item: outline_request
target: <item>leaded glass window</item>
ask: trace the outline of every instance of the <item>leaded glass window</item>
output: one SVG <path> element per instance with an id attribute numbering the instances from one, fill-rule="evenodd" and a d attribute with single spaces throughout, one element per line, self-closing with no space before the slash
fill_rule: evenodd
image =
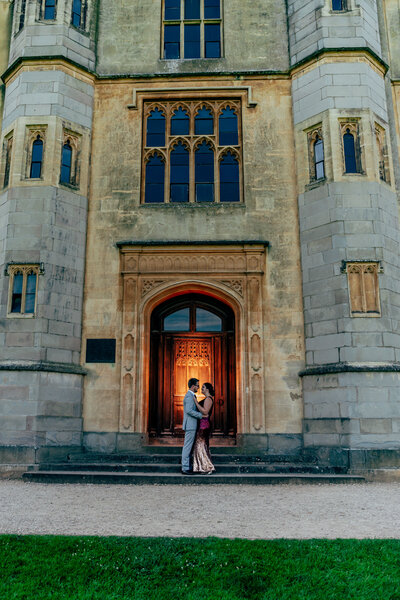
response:
<path id="1" fill-rule="evenodd" d="M 162 102 L 144 102 L 142 192 L 142 203 L 164 203 L 240 202 L 242 197 L 241 188 L 241 160 L 240 100 L 182 100 Z"/>
<path id="2" fill-rule="evenodd" d="M 218 58 L 222 57 L 222 21 L 221 0 L 163 0 L 163 58 L 168 60 L 183 59 Z"/>

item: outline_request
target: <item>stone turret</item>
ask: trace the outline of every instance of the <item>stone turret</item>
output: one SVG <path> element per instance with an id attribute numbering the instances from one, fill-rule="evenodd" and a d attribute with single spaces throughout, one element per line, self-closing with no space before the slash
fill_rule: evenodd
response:
<path id="1" fill-rule="evenodd" d="M 6 399 L 4 421 L 7 427 L 0 432 L 0 444 L 26 447 L 28 461 L 34 448 L 79 446 L 81 442 L 81 404 L 82 372 L 80 357 L 88 182 L 88 167 L 94 94 L 93 79 L 88 70 L 94 67 L 94 3 L 88 7 L 84 1 L 80 8 L 70 0 L 46 3 L 29 0 L 16 0 L 14 7 L 8 69 L 3 78 L 6 87 L 2 128 L 3 152 L 0 179 L 4 188 L 0 196 L 2 225 L 1 268 L 6 275 L 2 280 L 0 318 L 3 341 L 0 360 L 0 387 L 2 398 Z M 14 400 L 18 400 L 19 412 L 15 413 Z"/>
<path id="2" fill-rule="evenodd" d="M 398 211 L 390 143 L 391 135 L 385 86 L 387 67 L 382 55 L 376 2 L 349 0 L 345 3 L 334 3 L 330 0 L 311 0 L 307 2 L 289 1 L 289 14 L 293 84 L 293 109 L 298 165 L 300 226 L 306 337 L 306 368 L 303 373 L 305 410 L 304 441 L 306 446 L 349 449 L 355 462 L 371 448 L 398 448 L 400 444 L 396 421 L 399 408 L 399 380 L 400 338 L 397 327 L 400 311 L 399 251 Z M 319 157 L 315 145 L 319 140 Z"/>

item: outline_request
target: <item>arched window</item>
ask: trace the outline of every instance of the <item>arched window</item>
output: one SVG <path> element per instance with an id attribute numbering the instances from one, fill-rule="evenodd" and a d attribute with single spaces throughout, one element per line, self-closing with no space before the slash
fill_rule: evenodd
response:
<path id="1" fill-rule="evenodd" d="M 62 153 L 61 168 L 60 182 L 63 183 L 70 184 L 71 182 L 72 157 L 73 152 L 69 140 L 63 145 Z"/>
<path id="2" fill-rule="evenodd" d="M 174 148 L 171 153 L 170 162 L 170 202 L 189 202 L 189 152 L 182 142 L 179 142 Z"/>
<path id="3" fill-rule="evenodd" d="M 190 122 L 189 117 L 187 111 L 179 107 L 173 114 L 171 120 L 171 135 L 189 135 Z"/>
<path id="4" fill-rule="evenodd" d="M 159 155 L 153 154 L 148 160 L 146 164 L 145 183 L 145 203 L 155 203 L 164 202 L 164 190 L 165 168 L 164 162 Z"/>
<path id="5" fill-rule="evenodd" d="M 219 145 L 238 145 L 238 119 L 236 113 L 228 106 L 224 108 L 219 118 Z"/>
<path id="6" fill-rule="evenodd" d="M 332 10 L 335 11 L 343 11 L 347 10 L 347 4 L 346 0 L 332 0 Z"/>
<path id="7" fill-rule="evenodd" d="M 165 147 L 165 117 L 161 110 L 155 108 L 150 114 L 147 119 L 147 139 L 146 143 L 147 147 Z"/>
<path id="8" fill-rule="evenodd" d="M 213 120 L 213 116 L 210 110 L 203 106 L 197 113 L 195 119 L 195 135 L 212 135 L 214 128 Z"/>
<path id="9" fill-rule="evenodd" d="M 38 135 L 32 146 L 32 155 L 30 173 L 30 178 L 40 178 L 42 173 L 43 151 L 43 140 Z"/>
<path id="10" fill-rule="evenodd" d="M 10 276 L 10 282 L 8 308 L 8 313 L 16 315 L 33 315 L 35 311 L 37 288 L 37 282 L 39 271 L 39 266 L 31 265 L 10 265 L 8 268 L 8 273 Z"/>
<path id="11" fill-rule="evenodd" d="M 214 201 L 214 152 L 209 144 L 204 141 L 197 148 L 195 154 L 195 175 L 196 197 L 196 202 L 210 202 Z"/>
<path id="12" fill-rule="evenodd" d="M 351 133 L 349 128 L 347 128 L 343 136 L 343 141 L 345 164 L 345 173 L 357 173 L 358 171 L 357 167 L 356 152 L 355 142 L 354 135 Z"/>
<path id="13" fill-rule="evenodd" d="M 314 156 L 315 178 L 317 180 L 325 178 L 324 157 L 324 148 L 322 139 L 317 135 L 314 144 Z"/>
<path id="14" fill-rule="evenodd" d="M 44 9 L 43 18 L 46 20 L 54 20 L 56 16 L 56 0 L 44 0 Z"/>
<path id="15" fill-rule="evenodd" d="M 7 187 L 9 183 L 10 176 L 11 160 L 12 149 L 13 143 L 13 137 L 11 136 L 6 140 L 5 141 L 5 164 L 4 181 L 3 183 L 4 187 Z"/>
<path id="16" fill-rule="evenodd" d="M 239 167 L 238 159 L 230 152 L 226 153 L 220 161 L 220 202 L 240 202 L 240 190 Z"/>
<path id="17" fill-rule="evenodd" d="M 85 27 L 86 11 L 86 5 L 85 0 L 73 0 L 72 9 L 72 15 L 71 22 L 75 27 L 83 29 Z"/>

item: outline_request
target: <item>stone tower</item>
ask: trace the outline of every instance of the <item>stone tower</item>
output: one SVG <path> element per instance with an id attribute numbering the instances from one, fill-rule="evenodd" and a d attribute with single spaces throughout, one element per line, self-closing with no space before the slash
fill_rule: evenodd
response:
<path id="1" fill-rule="evenodd" d="M 80 357 L 87 209 L 89 151 L 91 135 L 94 87 L 92 77 L 88 73 L 95 65 L 94 38 L 96 15 L 95 3 L 72 24 L 72 0 L 47 3 L 34 0 L 18 0 L 13 3 L 1 1 L 4 28 L 11 27 L 8 63 L 3 79 L 5 86 L 4 111 L 1 125 L 3 150 L 1 178 L 5 185 L 1 195 L 1 364 L 0 379 L 4 408 L 2 415 L 1 445 L 20 447 L 21 459 L 30 462 L 42 448 L 81 446 L 82 371 Z M 68 181 L 61 178 L 60 163 L 64 145 L 72 147 L 72 174 Z M 23 306 L 20 298 L 25 294 Z"/>
<path id="2" fill-rule="evenodd" d="M 398 204 L 400 192 L 399 138 L 400 108 L 400 0 L 125 0 L 0 0 L 1 131 L 0 180 L 0 442 L 2 463 L 30 463 L 65 456 L 72 450 L 133 453 L 153 444 L 179 444 L 182 420 L 182 400 L 189 375 L 215 384 L 214 444 L 234 446 L 241 452 L 268 454 L 312 454 L 325 465 L 358 468 L 397 464 L 400 447 L 400 284 Z"/>

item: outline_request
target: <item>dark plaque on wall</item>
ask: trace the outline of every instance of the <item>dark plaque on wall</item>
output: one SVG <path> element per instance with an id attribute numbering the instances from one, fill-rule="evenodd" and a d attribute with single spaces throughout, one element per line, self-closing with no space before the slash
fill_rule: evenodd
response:
<path id="1" fill-rule="evenodd" d="M 86 363 L 115 363 L 116 347 L 116 339 L 87 339 L 86 354 Z"/>

